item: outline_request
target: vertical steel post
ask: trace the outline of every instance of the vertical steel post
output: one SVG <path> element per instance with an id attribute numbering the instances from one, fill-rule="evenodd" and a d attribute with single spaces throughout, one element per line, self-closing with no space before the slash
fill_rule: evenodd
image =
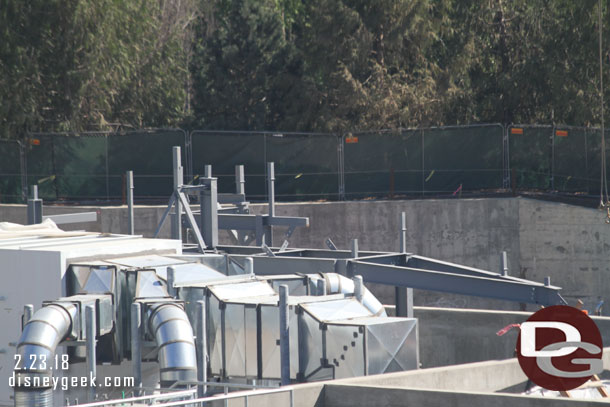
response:
<path id="1" fill-rule="evenodd" d="M 177 294 L 177 291 L 174 286 L 175 278 L 175 268 L 173 267 L 167 267 L 166 274 L 167 289 L 168 293 L 171 297 L 176 298 Z"/>
<path id="2" fill-rule="evenodd" d="M 352 239 L 351 244 L 351 252 L 352 258 L 357 258 L 359 250 L 358 249 L 358 239 Z"/>
<path id="3" fill-rule="evenodd" d="M 207 165 L 204 166 L 204 177 L 207 178 L 211 178 L 212 176 L 212 165 L 207 164 Z"/>
<path id="4" fill-rule="evenodd" d="M 322 278 L 317 281 L 317 287 L 318 295 L 321 296 L 326 295 L 326 280 L 323 278 Z"/>
<path id="5" fill-rule="evenodd" d="M 93 381 L 97 377 L 96 368 L 96 328 L 95 309 L 93 305 L 87 305 L 85 308 L 86 332 L 86 353 L 87 367 L 89 375 L 89 380 Z M 95 401 L 96 388 L 91 381 L 89 387 L 88 399 L 91 402 Z"/>
<path id="6" fill-rule="evenodd" d="M 245 181 L 244 166 L 242 165 L 236 165 L 235 167 L 235 171 L 236 193 L 239 194 L 244 194 L 245 196 Z"/>
<path id="7" fill-rule="evenodd" d="M 134 188 L 133 175 L 133 171 L 127 171 L 126 175 L 127 183 L 127 193 L 128 215 L 128 220 L 129 234 L 134 236 L 135 232 L 135 228 L 134 207 L 134 194 L 133 196 Z"/>
<path id="8" fill-rule="evenodd" d="M 244 265 L 245 273 L 248 275 L 254 275 L 254 268 L 253 259 L 252 257 L 248 257 L 243 261 L 245 262 Z"/>
<path id="9" fill-rule="evenodd" d="M 287 285 L 280 285 L 279 290 L 279 306 L 280 328 L 280 349 L 281 371 L 281 385 L 286 385 L 290 384 L 290 365 L 289 322 L 288 301 L 289 291 Z"/>
<path id="10" fill-rule="evenodd" d="M 274 186 L 275 182 L 274 162 L 268 162 L 267 165 L 268 199 L 268 214 L 271 218 L 275 217 L 275 190 Z M 265 236 L 266 234 L 265 242 L 269 247 L 273 247 L 273 230 L 272 226 L 266 226 Z"/>
<path id="11" fill-rule="evenodd" d="M 395 307 L 396 316 L 403 317 L 413 318 L 413 288 L 395 286 Z M 406 253 L 407 228 L 406 227 L 406 213 L 402 211 L 400 218 L 400 251 L 402 254 Z"/>
<path id="12" fill-rule="evenodd" d="M 131 358 L 133 371 L 135 395 L 140 396 L 140 389 L 142 386 L 142 375 L 141 352 L 141 343 L 140 339 L 141 325 L 141 307 L 139 303 L 133 303 L 131 306 Z"/>
<path id="13" fill-rule="evenodd" d="M 198 382 L 207 382 L 207 340 L 206 333 L 207 335 L 206 318 L 206 302 L 201 300 L 197 302 L 197 348 Z M 203 397 L 207 391 L 207 386 L 202 384 L 198 385 L 198 397 Z"/>
<path id="14" fill-rule="evenodd" d="M 503 276 L 507 276 L 509 271 L 508 267 L 507 252 L 503 250 L 501 258 L 502 268 L 502 274 Z"/>
<path id="15" fill-rule="evenodd" d="M 24 306 L 24 310 L 22 320 L 22 330 L 31 319 L 34 313 L 34 306 L 31 304 L 27 304 Z"/>
<path id="16" fill-rule="evenodd" d="M 274 162 L 268 162 L 267 165 L 268 189 L 268 211 L 270 216 L 273 217 L 275 216 L 275 194 L 274 187 L 275 177 L 274 166 Z"/>
<path id="17" fill-rule="evenodd" d="M 550 286 L 551 284 L 551 280 L 550 276 L 548 276 L 544 278 L 544 285 L 546 286 Z"/>
<path id="18" fill-rule="evenodd" d="M 183 185 L 183 168 L 181 164 L 181 148 L 178 146 L 173 146 L 173 181 L 174 193 L 178 192 L 179 187 Z M 182 205 L 179 198 L 175 200 L 174 213 L 172 217 L 172 232 L 171 237 L 174 239 L 181 240 L 182 224 L 181 218 L 182 214 Z"/>
<path id="19" fill-rule="evenodd" d="M 42 223 L 42 204 L 43 206 L 42 199 L 39 199 L 38 194 L 38 185 L 31 185 L 31 194 L 32 198 L 28 199 L 27 204 L 27 218 L 28 224 L 37 224 Z"/>
<path id="20" fill-rule="evenodd" d="M 218 206 L 217 183 L 217 178 L 210 177 L 206 177 L 200 180 L 200 185 L 205 185 L 208 187 L 200 193 L 201 224 L 200 226 L 203 235 L 203 239 L 206 244 L 207 248 L 215 248 L 218 244 Z M 209 166 L 209 172 L 211 175 L 211 166 Z M 206 166 L 206 173 L 208 173 L 208 166 Z"/>
<path id="21" fill-rule="evenodd" d="M 357 300 L 362 303 L 364 294 L 364 287 L 363 280 L 362 276 L 358 275 L 353 277 L 354 285 L 354 295 Z"/>

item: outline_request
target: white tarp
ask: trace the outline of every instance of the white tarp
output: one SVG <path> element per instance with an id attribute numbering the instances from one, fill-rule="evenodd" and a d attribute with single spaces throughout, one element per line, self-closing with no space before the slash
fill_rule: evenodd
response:
<path id="1" fill-rule="evenodd" d="M 74 231 L 69 232 L 61 230 L 52 220 L 46 218 L 41 224 L 25 225 L 7 222 L 0 222 L 0 239 L 11 239 L 23 237 L 68 237 L 90 235 L 94 235 L 99 233 L 90 232 Z"/>

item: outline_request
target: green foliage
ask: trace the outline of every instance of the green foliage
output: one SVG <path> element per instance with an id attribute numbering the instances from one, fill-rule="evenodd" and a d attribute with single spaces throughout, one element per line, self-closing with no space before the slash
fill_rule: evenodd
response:
<path id="1" fill-rule="evenodd" d="M 597 0 L 557 0 L 287 0 L 0 0 L 0 137 L 19 137 L 29 130 L 74 130 L 125 127 L 191 126 L 220 129 L 340 131 L 481 122 L 536 122 L 586 125 L 599 123 Z M 604 10 L 605 39 L 610 33 L 610 15 Z"/>
<path id="2" fill-rule="evenodd" d="M 79 130 L 87 128 L 106 128 L 110 123 L 131 126 L 165 126 L 178 124 L 184 115 L 187 77 L 187 63 L 184 42 L 184 7 L 177 10 L 172 1 L 143 0 L 138 1 L 91 0 L 0 0 L 0 121 L 0 136 L 16 137 L 28 130 Z"/>

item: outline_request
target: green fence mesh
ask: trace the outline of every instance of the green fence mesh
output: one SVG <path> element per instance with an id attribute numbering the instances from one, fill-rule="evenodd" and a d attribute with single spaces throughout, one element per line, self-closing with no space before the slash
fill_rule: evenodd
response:
<path id="1" fill-rule="evenodd" d="M 236 165 L 244 165 L 246 177 L 246 194 L 253 199 L 263 199 L 266 195 L 266 162 L 274 162 L 275 174 L 275 195 L 286 200 L 303 199 L 325 199 L 338 197 L 339 162 L 338 153 L 340 138 L 332 134 L 282 133 L 242 133 L 193 131 L 191 135 L 191 144 L 193 168 L 193 176 L 202 175 L 206 164 L 211 164 L 213 168 L 213 175 L 219 178 L 219 192 L 235 192 L 234 174 Z"/>
<path id="2" fill-rule="evenodd" d="M 590 185 L 589 162 L 589 155 L 594 151 L 588 151 L 588 141 L 590 143 L 599 137 L 599 133 L 592 129 L 580 128 L 556 128 L 551 135 L 553 144 L 552 161 L 552 183 L 551 187 L 556 190 L 564 192 L 590 192 L 593 185 Z M 593 140 L 587 140 L 590 136 Z"/>
<path id="3" fill-rule="evenodd" d="M 395 132 L 381 132 L 359 133 L 347 136 L 344 141 L 345 195 L 349 198 L 358 198 L 384 196 L 398 194 L 421 194 L 423 183 L 422 151 L 423 133 L 419 130 L 406 130 Z"/>
<path id="4" fill-rule="evenodd" d="M 424 166 L 425 174 L 424 191 L 433 194 L 451 192 L 499 189 L 503 187 L 503 144 L 504 130 L 501 125 L 484 125 L 480 126 L 469 126 L 429 129 L 424 131 Z"/>
<path id="5" fill-rule="evenodd" d="M 447 194 L 467 190 L 497 189 L 503 187 L 503 139 L 504 131 L 501 125 L 470 126 L 408 130 L 393 132 L 359 133 L 345 138 L 345 181 L 346 197 L 356 197 L 399 195 Z"/>
<path id="6" fill-rule="evenodd" d="M 131 170 L 134 174 L 134 185 L 137 185 L 137 197 L 142 198 L 157 200 L 162 198 L 167 200 L 173 189 L 173 159 L 172 150 L 173 146 L 181 146 L 182 166 L 186 168 L 186 133 L 181 130 L 158 130 L 144 132 L 134 132 L 123 134 L 111 134 L 107 135 L 108 151 L 108 193 L 110 197 L 116 199 L 122 196 L 125 186 L 125 172 Z"/>
<path id="7" fill-rule="evenodd" d="M 124 173 L 129 170 L 134 171 L 134 184 L 138 184 L 138 197 L 143 198 L 165 198 L 172 193 L 172 161 L 171 146 L 178 145 L 185 148 L 185 133 L 181 131 L 132 132 L 124 134 L 100 133 L 31 135 L 25 152 L 27 159 L 27 185 L 38 184 L 40 197 L 46 200 L 123 200 L 124 188 Z"/>
<path id="8" fill-rule="evenodd" d="M 14 203 L 22 201 L 21 160 L 21 146 L 17 141 L 7 140 L 0 140 L 0 202 Z"/>
<path id="9" fill-rule="evenodd" d="M 520 126 L 516 125 L 508 127 L 509 139 L 509 151 L 511 175 L 511 179 L 514 186 L 519 189 L 524 189 L 547 190 L 551 188 L 552 142 L 552 126 Z"/>
<path id="10" fill-rule="evenodd" d="M 161 130 L 137 131 L 125 133 L 91 132 L 76 134 L 30 133 L 23 143 L 7 140 L 0 141 L 0 200 L 4 202 L 22 202 L 24 185 L 38 184 L 40 196 L 47 201 L 68 200 L 121 202 L 125 195 L 125 171 L 134 170 L 135 196 L 139 201 L 164 202 L 171 193 L 173 180 L 172 147 L 180 145 L 186 182 L 197 183 L 207 163 L 213 165 L 213 175 L 219 178 L 219 192 L 235 192 L 235 165 L 245 165 L 247 197 L 253 201 L 266 199 L 266 162 L 275 162 L 275 191 L 280 200 L 353 199 L 389 197 L 437 195 L 456 195 L 461 191 L 486 191 L 504 188 L 551 191 L 595 195 L 600 193 L 601 139 L 599 129 L 558 126 L 484 124 L 478 125 L 337 134 L 206 131 Z"/>

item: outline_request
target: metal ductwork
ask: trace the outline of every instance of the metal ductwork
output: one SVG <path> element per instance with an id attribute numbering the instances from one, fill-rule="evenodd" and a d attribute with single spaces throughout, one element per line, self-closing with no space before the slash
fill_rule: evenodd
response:
<path id="1" fill-rule="evenodd" d="M 73 323 L 76 319 L 78 310 L 74 304 L 66 303 L 54 303 L 38 310 L 24 328 L 17 347 L 17 354 L 20 361 L 14 370 L 15 380 L 14 395 L 15 407 L 53 407 L 53 392 L 51 379 L 53 375 L 52 366 L 58 344 L 72 335 Z"/>
<path id="2" fill-rule="evenodd" d="M 161 387 L 169 387 L 177 381 L 197 381 L 197 359 L 192 327 L 184 310 L 179 304 L 168 302 L 152 306 L 148 309 L 148 321 L 150 333 L 154 336 L 158 350 L 158 360 L 160 367 L 160 377 Z"/>
<path id="3" fill-rule="evenodd" d="M 354 294 L 355 288 L 354 281 L 339 274 L 335 273 L 325 273 L 321 275 L 326 280 L 326 294 L 336 294 L 340 293 L 345 294 Z M 383 304 L 365 287 L 363 287 L 363 293 L 362 304 L 376 316 L 387 316 Z"/>

